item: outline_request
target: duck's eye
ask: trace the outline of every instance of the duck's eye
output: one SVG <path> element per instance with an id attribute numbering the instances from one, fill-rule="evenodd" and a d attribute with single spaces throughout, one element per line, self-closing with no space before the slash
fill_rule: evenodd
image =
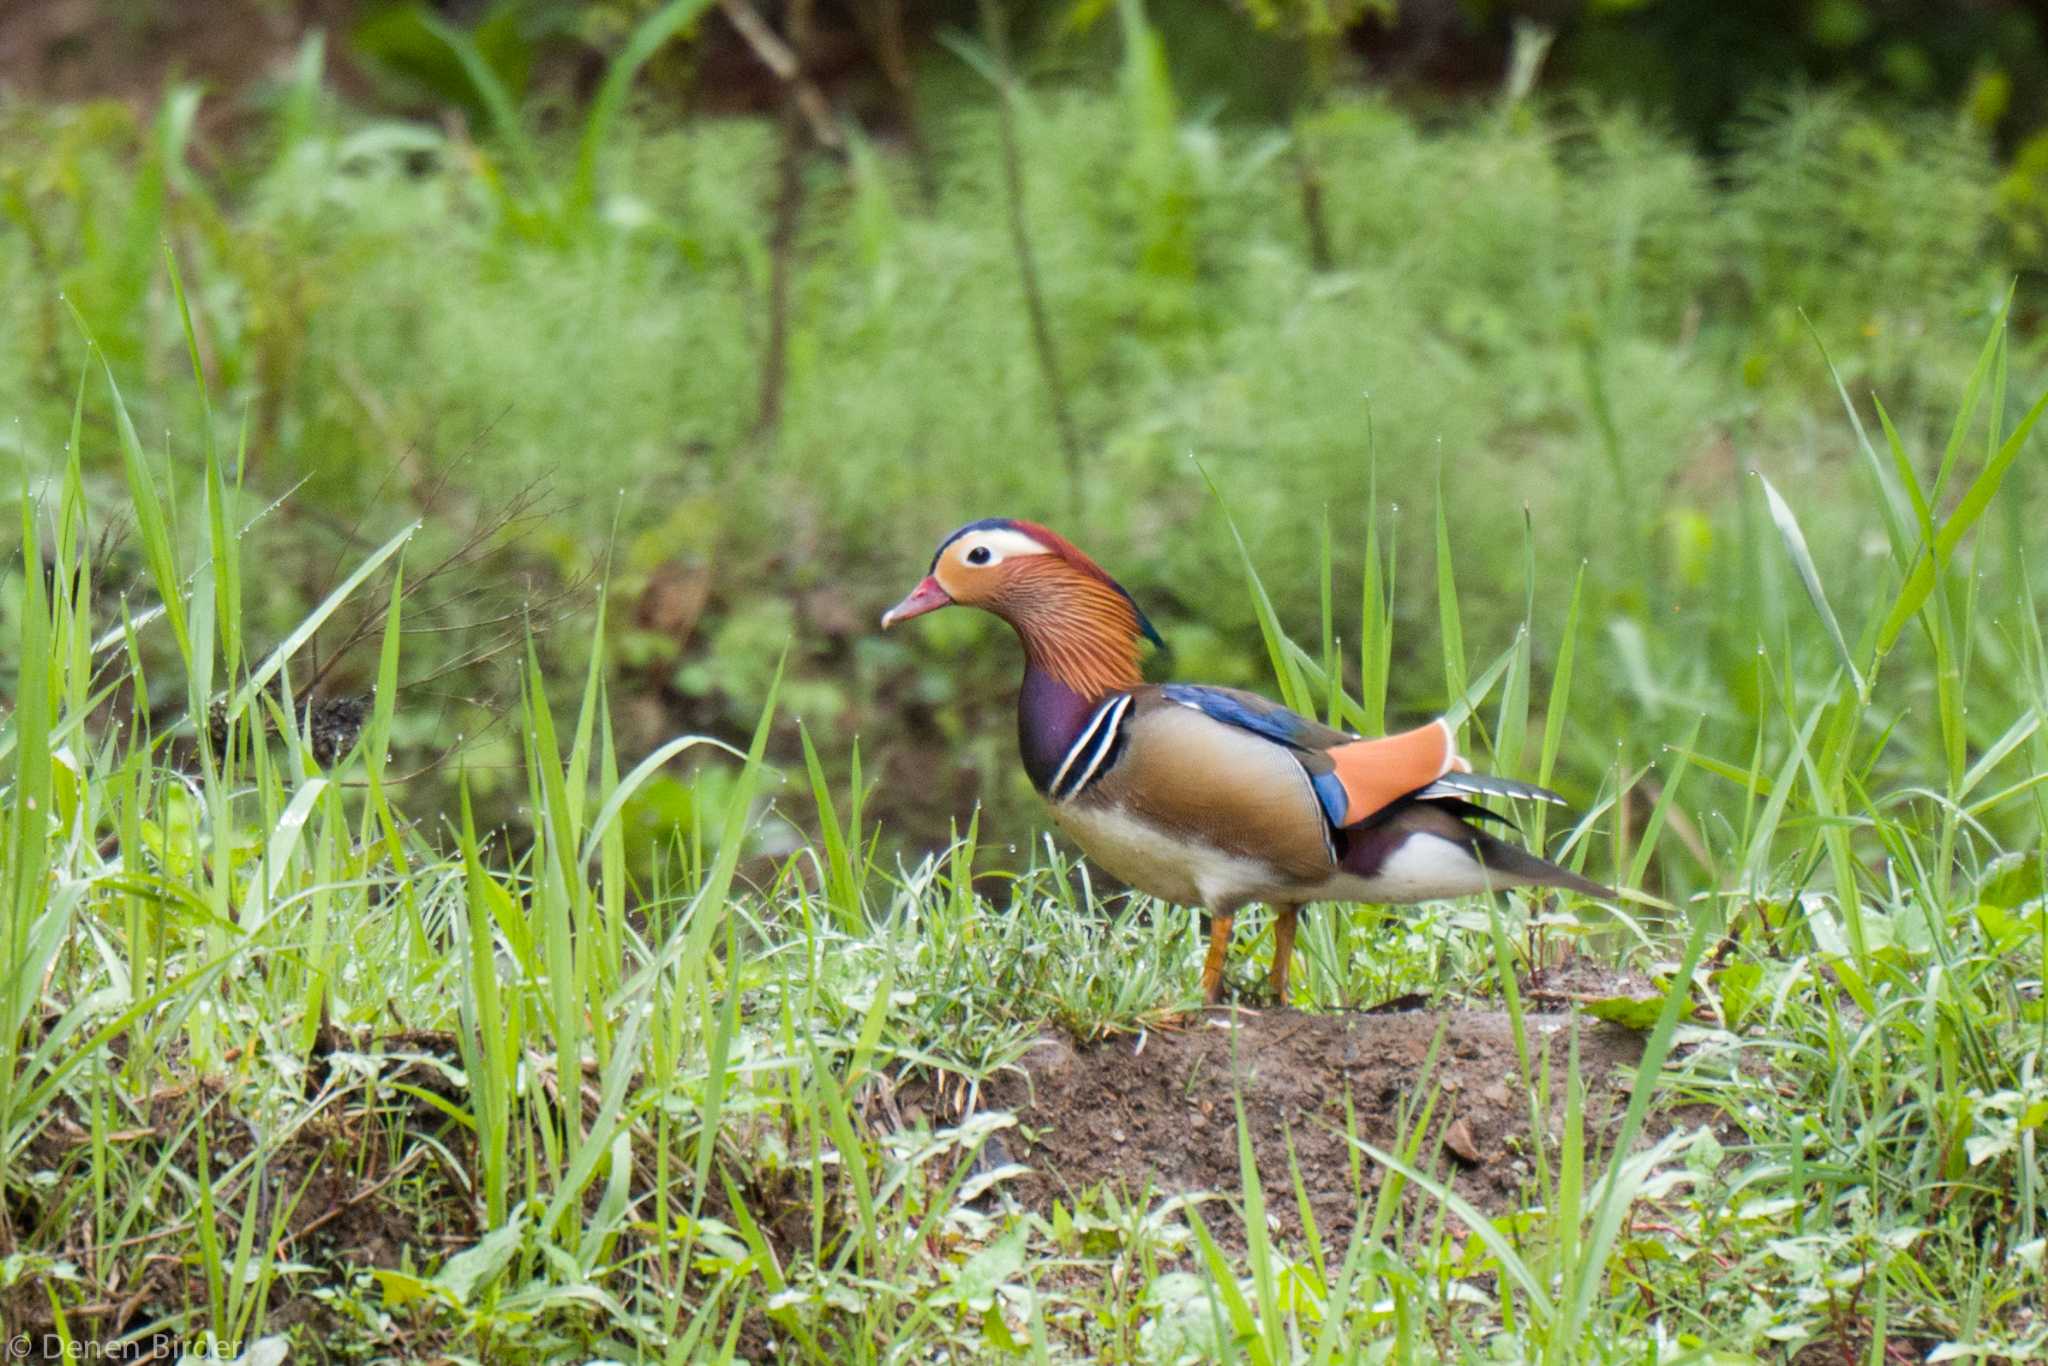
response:
<path id="1" fill-rule="evenodd" d="M 987 546 L 978 546 L 971 549 L 966 553 L 965 558 L 969 564 L 978 566 L 988 564 L 992 558 L 992 551 Z"/>

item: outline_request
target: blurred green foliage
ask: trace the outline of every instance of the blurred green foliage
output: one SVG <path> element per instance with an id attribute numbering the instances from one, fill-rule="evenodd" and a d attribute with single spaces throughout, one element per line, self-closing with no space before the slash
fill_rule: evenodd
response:
<path id="1" fill-rule="evenodd" d="M 949 51 L 927 58 L 931 202 L 903 148 L 874 139 L 804 162 L 780 427 L 760 437 L 754 403 L 767 339 L 776 130 L 766 119 L 584 118 L 441 127 L 352 109 L 328 92 L 319 42 L 260 103 L 261 136 L 194 154 L 195 89 L 174 89 L 150 121 L 113 106 L 0 106 L 1 289 L 0 368 L 0 444 L 32 483 L 58 458 L 18 434 L 62 429 L 83 357 L 74 308 L 143 403 L 190 404 L 189 387 L 159 382 L 185 363 L 158 246 L 183 262 L 225 450 L 247 439 L 249 551 L 251 630 L 292 622 L 344 549 L 424 514 L 430 551 L 487 542 L 451 574 L 451 615 L 408 658 L 463 665 L 463 619 L 514 632 L 562 587 L 609 575 L 614 661 L 649 704 L 623 720 L 629 749 L 691 725 L 736 732 L 792 637 L 788 699 L 830 755 L 862 735 L 909 831 L 932 838 L 979 793 L 1008 839 L 1028 830 L 1009 739 L 1013 651 L 988 625 L 942 618 L 884 639 L 870 628 L 953 524 L 997 512 L 1051 520 L 1097 554 L 1153 613 L 1188 671 L 1229 683 L 1260 678 L 1263 658 L 1223 525 L 1188 457 L 1215 475 L 1287 621 L 1315 615 L 1318 528 L 1376 517 L 1399 559 L 1394 719 L 1443 706 L 1425 519 L 1441 475 L 1474 653 L 1495 652 L 1522 620 L 1524 510 L 1533 524 L 1536 620 L 1556 621 L 1580 562 L 1605 653 L 1580 681 L 1588 720 L 1563 753 L 1568 782 L 1589 786 L 1613 759 L 1612 717 L 1694 709 L 1742 735 L 1757 631 L 1772 628 L 1772 585 L 1756 583 L 1751 466 L 1800 491 L 1816 557 L 1853 583 L 1874 531 L 1830 495 L 1858 477 L 1817 335 L 1853 396 L 1879 388 L 1910 437 L 1942 423 L 1988 317 L 2043 233 L 2038 148 L 2002 169 L 1981 119 L 1840 93 L 1785 93 L 1750 106 L 1719 163 L 1631 109 L 1579 93 L 1424 117 L 1382 96 L 1343 90 L 1286 122 L 1234 121 L 1177 83 L 1169 31 L 1128 1 L 1091 36 L 1120 47 L 1109 77 L 1030 85 L 1017 108 L 1028 223 L 1084 455 L 1077 488 L 1061 464 L 1007 233 L 997 122 L 986 90 Z M 469 672 L 401 719 L 421 741 L 482 730 L 497 693 Z M 1313 168 L 1333 260 L 1320 270 L 1309 253 L 1302 165 Z M 494 530 L 492 512 L 537 484 L 546 498 L 539 528 Z M 172 442 L 173 503 L 196 496 L 195 452 Z M 688 17 L 653 5 L 620 8 L 615 35 Z M 194 431 L 194 412 L 139 413 L 144 432 Z M 2038 341 L 2016 340 L 2015 384 L 2039 375 Z M 1363 545 L 1337 545 L 1338 583 L 1356 584 Z M 2015 528 L 2041 511 L 2015 488 Z M 935 745 L 958 781 L 932 779 Z"/>

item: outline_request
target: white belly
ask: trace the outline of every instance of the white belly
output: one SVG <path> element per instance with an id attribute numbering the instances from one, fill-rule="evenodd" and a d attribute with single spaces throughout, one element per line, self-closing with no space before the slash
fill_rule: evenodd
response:
<path id="1" fill-rule="evenodd" d="M 1051 806 L 1054 821 L 1079 845 L 1090 860 L 1134 888 L 1170 902 L 1228 912 L 1254 901 L 1280 902 L 1345 901 L 1372 904 L 1408 904 L 1474 895 L 1495 890 L 1484 867 L 1464 848 L 1438 836 L 1419 832 L 1402 843 L 1369 880 L 1341 872 L 1314 886 L 1291 881 L 1264 860 L 1235 855 L 1142 820 L 1120 806 L 1060 803 Z M 1513 879 L 1500 879 L 1498 886 L 1516 885 Z"/>
<path id="2" fill-rule="evenodd" d="M 1318 899 L 1348 900 L 1374 904 L 1406 904 L 1468 896 L 1494 890 L 1484 867 L 1465 848 L 1433 834 L 1416 833 L 1403 842 L 1384 862 L 1374 877 L 1366 879 L 1346 874 L 1338 874 L 1320 891 Z M 1516 885 L 1513 879 L 1502 878 L 1498 886 Z"/>
<path id="3" fill-rule="evenodd" d="M 1263 860 L 1234 855 L 1139 819 L 1120 806 L 1060 803 L 1050 808 L 1054 820 L 1083 850 L 1090 860 L 1136 889 L 1177 904 L 1230 912 L 1249 902 L 1288 895 L 1273 868 Z"/>

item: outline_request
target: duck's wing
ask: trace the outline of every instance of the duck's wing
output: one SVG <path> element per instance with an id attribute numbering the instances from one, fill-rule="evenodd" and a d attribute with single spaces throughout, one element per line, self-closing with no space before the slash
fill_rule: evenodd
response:
<path id="1" fill-rule="evenodd" d="M 1476 778 L 1458 755 L 1451 729 L 1440 719 L 1409 731 L 1370 740 L 1325 726 L 1258 695 L 1234 689 L 1170 683 L 1158 689 L 1165 700 L 1199 712 L 1217 721 L 1250 731 L 1290 750 L 1307 775 L 1329 824 L 1337 830 L 1362 824 L 1406 797 L 1427 799 L 1486 792 L 1516 796 L 1526 785 Z M 1429 790 L 1438 784 L 1448 784 L 1440 794 Z"/>
<path id="2" fill-rule="evenodd" d="M 1257 726 L 1246 726 L 1169 697 L 1163 688 L 1146 685 L 1105 704 L 1101 733 L 1075 747 L 1085 753 L 1071 768 L 1087 778 L 1078 785 L 1071 776 L 1048 793 L 1064 823 L 1080 829 L 1094 813 L 1113 813 L 1117 821 L 1134 821 L 1157 846 L 1155 861 L 1180 863 L 1192 870 L 1221 869 L 1232 859 L 1260 864 L 1283 886 L 1326 878 L 1336 864 L 1332 833 L 1318 795 L 1296 749 Z M 1126 873 L 1126 881 L 1147 885 Z"/>
<path id="3" fill-rule="evenodd" d="M 1562 800 L 1533 785 L 1472 775 L 1457 754 L 1449 728 L 1441 720 L 1394 736 L 1366 740 L 1323 725 L 1253 693 L 1218 687 L 1170 684 L 1140 688 L 1104 706 L 1101 731 L 1083 745 L 1088 783 L 1069 798 L 1073 807 L 1122 812 L 1161 837 L 1157 858 L 1194 868 L 1213 866 L 1211 860 L 1247 859 L 1262 863 L 1276 879 L 1268 884 L 1247 873 L 1244 886 L 1308 887 L 1333 874 L 1349 874 L 1385 891 L 1387 899 L 1407 900 L 1407 861 L 1382 868 L 1417 836 L 1410 855 L 1428 855 L 1442 841 L 1462 872 L 1455 878 L 1430 868 L 1416 888 L 1432 896 L 1536 881 L 1595 893 L 1602 888 L 1475 829 L 1467 820 L 1492 815 L 1467 800 L 1474 795 Z"/>

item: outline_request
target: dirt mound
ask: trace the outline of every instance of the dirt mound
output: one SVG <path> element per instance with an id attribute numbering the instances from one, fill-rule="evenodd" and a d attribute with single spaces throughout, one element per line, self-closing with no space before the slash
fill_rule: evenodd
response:
<path id="1" fill-rule="evenodd" d="M 1106 1180 L 1136 1193 L 1150 1183 L 1155 1198 L 1206 1190 L 1234 1197 L 1242 1187 L 1232 1091 L 1241 1090 L 1262 1184 L 1284 1239 L 1300 1233 L 1288 1161 L 1289 1136 L 1324 1240 L 1341 1247 L 1359 1210 L 1352 1186 L 1353 1147 L 1345 1137 L 1347 1096 L 1361 1140 L 1395 1151 L 1402 1115 L 1419 1115 L 1431 1087 L 1442 1088 L 1422 1153 L 1423 1163 L 1451 1173 L 1456 1191 L 1490 1214 L 1519 1205 L 1530 1176 L 1529 1105 L 1507 1015 L 1470 1011 L 1319 1015 L 1218 1009 L 1180 1028 L 1079 1046 L 1060 1036 L 1040 1038 L 1012 1071 L 990 1080 L 982 1104 L 1015 1111 L 1020 1126 L 1005 1137 L 1008 1157 L 1034 1169 L 1010 1187 L 1020 1199 L 1043 1208 Z M 1626 1083 L 1641 1055 L 1642 1037 L 1620 1027 L 1565 1013 L 1525 1015 L 1531 1050 L 1551 1055 L 1553 1101 L 1547 1123 L 1553 1139 L 1560 1121 L 1569 1033 L 1576 1026 L 1591 1138 L 1617 1122 L 1627 1099 Z M 1382 1177 L 1377 1164 L 1360 1154 L 1364 1186 L 1370 1190 Z"/>

